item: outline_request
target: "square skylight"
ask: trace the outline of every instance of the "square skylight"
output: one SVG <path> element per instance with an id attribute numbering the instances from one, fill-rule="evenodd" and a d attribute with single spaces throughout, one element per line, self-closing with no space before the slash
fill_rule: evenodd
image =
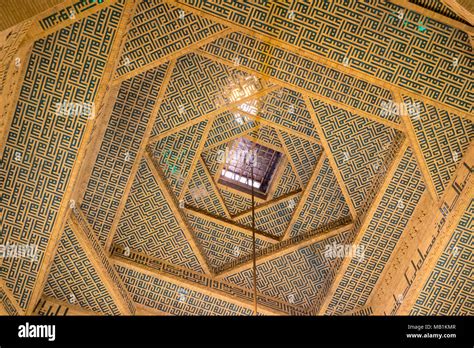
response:
<path id="1" fill-rule="evenodd" d="M 283 155 L 277 151 L 261 145 L 244 138 L 240 138 L 228 144 L 224 158 L 224 163 L 218 182 L 229 187 L 245 193 L 251 194 L 253 184 L 255 196 L 266 200 L 266 198 L 277 168 Z M 253 168 L 253 181 L 252 178 L 252 166 Z"/>

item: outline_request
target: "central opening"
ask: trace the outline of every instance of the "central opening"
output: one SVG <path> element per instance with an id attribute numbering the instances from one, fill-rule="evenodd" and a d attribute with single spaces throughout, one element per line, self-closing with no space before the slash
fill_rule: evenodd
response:
<path id="1" fill-rule="evenodd" d="M 232 188 L 251 195 L 252 183 L 254 188 L 254 195 L 260 198 L 266 199 L 273 179 L 275 175 L 276 169 L 283 155 L 279 152 L 256 143 L 246 138 L 239 138 L 228 144 L 224 156 L 224 164 L 222 168 L 221 174 L 218 182 Z M 252 167 L 253 169 L 253 182 L 252 179 Z"/>

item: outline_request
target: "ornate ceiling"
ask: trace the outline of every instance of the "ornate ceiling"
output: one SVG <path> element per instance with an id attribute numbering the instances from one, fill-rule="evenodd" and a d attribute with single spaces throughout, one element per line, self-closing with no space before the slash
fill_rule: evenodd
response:
<path id="1" fill-rule="evenodd" d="M 258 315 L 390 315 L 397 314 L 474 315 L 473 277 L 474 165 L 472 18 L 469 11 L 457 13 L 450 1 L 301 1 L 145 0 L 75 1 L 25 7 L 29 19 L 19 18 L 0 34 L 1 87 L 0 242 L 5 256 L 0 259 L 0 314 L 19 315 L 253 315 L 253 296 L 251 195 L 219 181 L 230 145 L 242 138 L 281 154 L 266 195 L 255 199 L 255 219 Z M 6 253 L 9 244 L 35 246 L 36 259 Z M 329 256 L 327 251 L 339 247 L 360 251 L 362 255 Z"/>

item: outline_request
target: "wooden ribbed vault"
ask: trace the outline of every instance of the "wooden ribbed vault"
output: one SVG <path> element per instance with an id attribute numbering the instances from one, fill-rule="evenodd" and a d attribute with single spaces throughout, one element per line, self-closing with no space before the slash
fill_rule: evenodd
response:
<path id="1" fill-rule="evenodd" d="M 474 200 L 473 189 L 474 149 L 472 11 L 459 1 L 323 1 L 124 0 L 96 1 L 69 0 L 61 2 L 42 1 L 11 13 L 7 28 L 0 28 L 0 106 L 0 245 L 35 245 L 38 259 L 0 257 L 0 315 L 249 315 L 253 314 L 251 196 L 219 182 L 227 145 L 240 137 L 283 154 L 266 198 L 256 198 L 255 216 L 258 314 L 267 315 L 453 315 L 474 314 L 472 285 Z M 328 257 L 327 250 L 337 245 L 353 246 L 363 250 L 363 258 Z M 94 106 L 90 114 L 57 112 L 63 103 Z"/>

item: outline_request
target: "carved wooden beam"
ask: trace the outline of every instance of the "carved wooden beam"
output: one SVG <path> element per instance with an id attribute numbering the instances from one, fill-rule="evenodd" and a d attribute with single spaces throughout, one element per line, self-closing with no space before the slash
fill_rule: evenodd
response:
<path id="1" fill-rule="evenodd" d="M 148 141 L 157 117 L 159 109 L 163 100 L 176 63 L 176 61 L 172 60 L 169 65 L 162 83 L 153 109 L 151 113 L 142 139 L 126 185 L 119 205 L 109 232 L 105 248 L 106 252 L 110 249 L 115 233 L 117 229 L 130 192 L 137 172 L 144 155 Z"/>
<path id="2" fill-rule="evenodd" d="M 231 220 L 216 216 L 212 214 L 187 205 L 185 205 L 185 209 L 186 213 L 193 215 L 218 224 L 246 234 L 252 237 L 252 229 L 249 227 L 238 223 Z M 279 241 L 279 238 L 263 231 L 255 230 L 256 238 L 272 243 L 275 243 Z"/>
<path id="3" fill-rule="evenodd" d="M 94 232 L 89 225 L 86 219 L 79 209 L 74 208 L 67 223 L 74 233 L 78 241 L 87 257 L 96 271 L 104 286 L 107 290 L 122 315 L 133 315 L 136 311 L 134 304 L 130 296 L 113 266 L 109 261 L 106 253 L 102 248 Z"/>
<path id="4" fill-rule="evenodd" d="M 280 242 L 269 247 L 257 250 L 256 255 L 256 259 L 257 265 L 267 262 L 288 254 L 302 248 L 321 241 L 351 229 L 354 226 L 349 218 L 344 218 L 335 222 L 317 229 Z M 221 279 L 244 270 L 251 268 L 253 260 L 251 253 L 234 260 L 217 268 L 215 278 L 217 279 Z"/>
<path id="5" fill-rule="evenodd" d="M 154 143 L 170 135 L 178 132 L 191 126 L 199 123 L 205 120 L 208 120 L 215 117 L 221 113 L 232 110 L 236 108 L 240 105 L 248 101 L 251 101 L 257 98 L 264 96 L 269 93 L 279 89 L 279 86 L 271 86 L 263 89 L 249 96 L 243 98 L 239 100 L 225 105 L 218 108 L 210 113 L 189 121 L 179 126 L 173 128 L 167 131 L 161 133 L 149 139 L 149 144 Z"/>
<path id="6" fill-rule="evenodd" d="M 179 225 L 182 229 L 185 236 L 201 266 L 206 274 L 213 274 L 213 271 L 207 259 L 198 239 L 195 236 L 191 228 L 188 224 L 184 213 L 179 208 L 177 200 L 174 196 L 174 194 L 168 185 L 159 165 L 153 157 L 148 151 L 145 151 L 144 157 L 162 192 L 165 198 L 170 205 Z"/>
<path id="7" fill-rule="evenodd" d="M 297 205 L 295 209 L 292 214 L 290 221 L 282 237 L 282 240 L 287 240 L 290 236 L 291 230 L 298 219 L 301 212 L 305 204 L 310 193 L 314 182 L 318 176 L 325 159 L 327 158 L 323 151 L 320 156 L 311 176 Z"/>
<path id="8" fill-rule="evenodd" d="M 173 265 L 163 260 L 156 258 L 131 250 L 125 254 L 124 249 L 114 244 L 111 259 L 115 264 L 155 277 L 174 284 L 181 287 L 189 289 L 253 310 L 253 292 L 251 289 L 243 288 L 228 282 L 218 281 L 213 278 L 177 265 Z M 269 315 L 304 315 L 308 314 L 305 310 L 296 306 L 272 297 L 257 293 L 258 309 L 258 313 Z"/>
<path id="9" fill-rule="evenodd" d="M 102 313 L 96 312 L 85 309 L 77 305 L 75 305 L 62 301 L 58 300 L 54 298 L 43 295 L 37 304 L 33 311 L 32 315 L 41 316 L 70 316 L 68 315 L 77 316 L 100 316 L 104 314 Z"/>
<path id="10" fill-rule="evenodd" d="M 364 232 L 368 227 L 392 179 L 394 174 L 408 147 L 408 142 L 405 137 L 401 146 L 387 169 L 382 169 L 385 174 L 377 191 L 373 199 L 369 199 L 366 203 L 366 207 L 361 209 L 363 214 L 358 215 L 356 223 L 357 228 L 354 230 L 355 234 L 355 239 L 349 242 L 354 245 L 360 244 L 360 243 L 364 235 Z M 331 280 L 331 284 L 323 302 L 317 313 L 322 315 L 324 315 L 342 279 L 350 264 L 351 260 L 350 258 L 344 258 L 339 268 L 335 277 Z"/>
<path id="11" fill-rule="evenodd" d="M 355 219 L 357 214 L 354 204 L 350 196 L 339 169 L 332 153 L 328 142 L 323 131 L 322 127 L 317 118 L 316 113 L 308 96 L 304 95 L 305 103 L 310 114 L 323 147 L 325 153 L 328 159 L 330 165 L 334 173 L 342 193 L 349 208 L 352 218 Z"/>
<path id="12" fill-rule="evenodd" d="M 27 314 L 31 314 L 39 299 L 42 295 L 45 284 L 63 231 L 70 211 L 69 204 L 75 190 L 88 147 L 88 143 L 90 142 L 93 128 L 93 123 L 89 122 L 86 127 L 81 145 L 78 152 L 70 178 L 62 199 L 55 223 L 50 236 L 43 260 L 38 270 L 38 275 L 35 283 L 33 287 L 32 295 L 28 303 Z M 120 49 L 122 42 L 119 35 L 126 35 L 125 30 L 130 20 L 135 5 L 135 1 L 131 1 L 126 3 L 125 7 L 118 26 L 117 36 L 112 44 L 111 49 L 98 90 L 95 102 L 99 101 L 100 104 L 105 91 L 110 82 L 115 69 L 115 64 L 120 53 Z"/>
<path id="13" fill-rule="evenodd" d="M 441 0 L 442 3 L 449 8 L 454 12 L 460 17 L 466 21 L 472 26 L 474 26 L 474 3 L 470 0 Z M 471 27 L 470 35 L 474 34 L 473 33 L 473 28 Z"/>
<path id="14" fill-rule="evenodd" d="M 434 201 L 438 201 L 438 197 L 433 181 L 426 163 L 419 143 L 416 136 L 415 131 L 405 104 L 401 95 L 393 92 L 393 96 L 395 103 L 401 106 L 401 111 L 400 118 L 405 127 L 406 133 L 415 156 L 419 168 L 422 173 L 425 184 L 428 190 Z"/>
<path id="15" fill-rule="evenodd" d="M 462 216 L 474 197 L 474 143 L 471 144 L 438 204 L 426 197 L 423 206 L 416 210 L 418 220 L 412 219 L 396 249 L 389 268 L 385 269 L 376 291 L 370 299 L 376 314 L 381 313 L 404 315 L 409 315 L 416 301 L 431 273 L 445 249 Z"/>
<path id="16" fill-rule="evenodd" d="M 19 2 L 14 0 L 3 0 L 0 15 L 0 32 L 3 32 L 7 31 L 13 27 L 31 20 L 48 9 L 50 7 L 64 1 L 62 0 L 39 0 L 32 2 L 27 1 L 23 2 Z"/>

